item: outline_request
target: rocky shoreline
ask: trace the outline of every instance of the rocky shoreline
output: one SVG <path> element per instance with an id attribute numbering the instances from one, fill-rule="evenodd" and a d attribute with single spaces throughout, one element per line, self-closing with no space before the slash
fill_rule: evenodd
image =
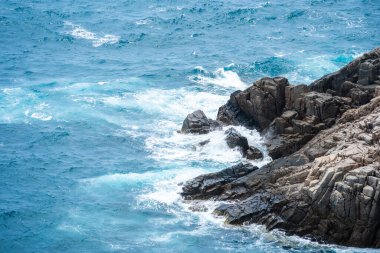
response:
<path id="1" fill-rule="evenodd" d="M 260 168 L 247 164 L 239 164 L 216 173 L 202 175 L 185 183 L 181 195 L 188 200 L 203 200 L 207 199 L 229 201 L 215 209 L 215 214 L 224 216 L 229 224 L 257 223 L 263 224 L 269 229 L 280 229 L 292 234 L 309 237 L 319 241 L 351 246 L 380 248 L 380 47 L 356 59 L 337 72 L 327 75 L 309 85 L 291 85 L 285 77 L 261 78 L 246 90 L 232 93 L 228 102 L 219 109 L 216 121 L 208 119 L 201 110 L 188 115 L 183 124 L 182 133 L 203 134 L 218 129 L 225 125 L 241 125 L 259 130 L 266 138 L 266 144 L 269 154 L 275 160 Z M 240 147 L 242 155 L 250 159 L 261 159 L 259 151 L 249 145 L 235 129 L 231 128 L 227 134 L 227 143 L 232 148 Z"/>

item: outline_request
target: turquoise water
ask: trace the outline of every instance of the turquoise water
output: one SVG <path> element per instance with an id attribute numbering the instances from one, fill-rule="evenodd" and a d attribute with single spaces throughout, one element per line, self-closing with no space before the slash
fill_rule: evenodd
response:
<path id="1" fill-rule="evenodd" d="M 185 136 L 177 133 L 185 116 L 196 109 L 202 109 L 210 117 L 215 118 L 218 107 L 224 103 L 232 91 L 245 88 L 254 80 L 263 76 L 284 75 L 293 83 L 307 83 L 342 66 L 362 53 L 379 45 L 380 5 L 379 0 L 317 1 L 186 1 L 87 1 L 15 1 L 1 0 L 0 16 L 0 252 L 261 252 L 369 252 L 330 245 L 322 245 L 296 237 L 288 237 L 278 231 L 268 232 L 260 226 L 231 227 L 223 224 L 223 220 L 210 214 L 215 203 L 203 203 L 209 210 L 202 212 L 191 212 L 191 204 L 182 201 L 178 194 L 181 188 L 178 184 L 200 174 L 219 170 L 242 160 L 240 154 L 227 148 L 222 130 L 203 136 Z M 249 142 L 263 150 L 262 140 L 257 132 L 239 128 L 249 138 Z M 202 148 L 195 144 L 209 138 L 213 140 Z M 259 166 L 271 160 L 266 156 Z"/>

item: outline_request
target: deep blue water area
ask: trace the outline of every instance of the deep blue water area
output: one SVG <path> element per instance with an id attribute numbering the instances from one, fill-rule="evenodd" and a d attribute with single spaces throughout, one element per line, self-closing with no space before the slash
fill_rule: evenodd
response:
<path id="1" fill-rule="evenodd" d="M 99 1 L 79 0 L 43 1 L 39 0 L 23 1 L 0 0 L 0 252 L 227 252 L 367 252 L 371 251 L 320 244 L 278 231 L 269 232 L 257 225 L 238 227 L 223 225 L 223 219 L 212 215 L 212 207 L 218 204 L 206 201 L 207 211 L 192 211 L 191 204 L 180 199 L 181 183 L 200 174 L 219 170 L 244 160 L 237 150 L 230 150 L 224 141 L 224 130 L 216 131 L 204 136 L 183 135 L 177 132 L 187 114 L 201 108 L 210 118 L 215 118 L 218 107 L 226 102 L 231 92 L 248 87 L 255 80 L 264 76 L 286 76 L 292 84 L 309 83 L 322 76 L 338 69 L 361 54 L 380 45 L 380 0 L 228 1 L 151 1 Z M 239 127 L 251 144 L 265 152 L 261 136 L 255 131 Z M 209 137 L 212 141 L 203 148 L 195 145 Z M 266 154 L 264 160 L 253 162 L 260 167 L 271 160 Z"/>

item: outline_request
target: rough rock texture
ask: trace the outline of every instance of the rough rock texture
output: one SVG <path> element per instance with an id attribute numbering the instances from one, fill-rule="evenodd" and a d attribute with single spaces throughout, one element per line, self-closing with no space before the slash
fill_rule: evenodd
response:
<path id="1" fill-rule="evenodd" d="M 240 177 L 244 176 L 258 169 L 258 168 L 250 164 L 245 164 L 241 163 L 216 173 L 213 173 L 199 176 L 184 185 L 183 190 L 182 196 L 186 199 L 206 199 L 211 197 L 216 196 L 224 191 L 224 185 L 233 181 Z"/>
<path id="2" fill-rule="evenodd" d="M 201 176 L 184 184 L 182 195 L 187 199 L 208 199 L 229 201 L 215 209 L 215 213 L 226 217 L 226 222 L 231 224 L 254 223 L 264 224 L 269 229 L 282 229 L 291 234 L 312 237 L 319 241 L 354 246 L 380 248 L 380 47 L 353 61 L 337 72 L 325 76 L 308 86 L 304 85 L 292 86 L 284 77 L 264 78 L 259 80 L 246 90 L 233 92 L 227 104 L 219 108 L 217 119 L 225 124 L 255 127 L 265 135 L 269 154 L 275 160 L 259 169 L 242 169 L 243 164 L 220 172 Z"/>
<path id="3" fill-rule="evenodd" d="M 227 144 L 230 148 L 234 148 L 238 147 L 240 150 L 244 158 L 245 157 L 251 160 L 259 159 L 263 158 L 263 155 L 260 150 L 255 147 L 251 146 L 249 146 L 247 138 L 241 135 L 235 128 L 231 127 L 225 131 L 226 137 L 225 139 Z"/>
<path id="4" fill-rule="evenodd" d="M 210 119 L 207 118 L 203 111 L 199 110 L 197 110 L 187 116 L 183 123 L 181 131 L 183 133 L 188 133 L 205 134 L 217 128 L 220 128 L 221 126 L 219 122 L 214 120 Z"/>
<path id="5" fill-rule="evenodd" d="M 247 89 L 243 91 L 237 91 L 232 94 L 227 104 L 219 108 L 217 119 L 225 124 L 252 126 L 266 133 L 269 155 L 274 159 L 292 154 L 303 146 L 321 130 L 331 127 L 340 116 L 347 110 L 367 103 L 375 96 L 376 88 L 380 83 L 380 47 L 353 61 L 343 68 L 312 83 L 309 87 L 305 85 L 290 85 L 287 79 L 280 77 L 260 79 Z"/>
<path id="6" fill-rule="evenodd" d="M 238 147 L 244 155 L 246 154 L 249 147 L 247 138 L 243 136 L 234 128 L 230 128 L 225 131 L 226 137 L 225 139 L 227 144 L 230 148 L 234 148 Z"/>
<path id="7" fill-rule="evenodd" d="M 380 48 L 377 48 L 367 53 L 356 59 L 338 71 L 331 74 L 325 76 L 318 80 L 314 82 L 310 85 L 310 89 L 314 91 L 321 92 L 325 92 L 329 90 L 335 91 L 336 95 L 343 96 L 349 96 L 351 89 L 355 88 L 367 93 L 370 98 L 372 98 L 374 92 L 375 86 L 380 84 Z"/>
<path id="8" fill-rule="evenodd" d="M 333 127 L 322 131 L 298 151 L 289 156 L 278 159 L 260 169 L 242 173 L 227 173 L 234 176 L 224 176 L 226 172 L 217 173 L 201 176 L 185 184 L 183 194 L 188 199 L 236 200 L 229 204 L 224 204 L 216 209 L 215 213 L 226 217 L 226 222 L 233 224 L 240 224 L 244 222 L 255 222 L 264 224 L 270 229 L 278 228 L 283 229 L 292 234 L 307 235 L 321 241 L 346 245 L 365 247 L 380 247 L 380 97 L 376 97 L 369 103 L 359 108 L 348 110 Z M 233 171 L 235 167 L 225 170 Z"/>
<path id="9" fill-rule="evenodd" d="M 251 160 L 262 159 L 263 157 L 263 155 L 261 151 L 257 148 L 252 146 L 250 146 L 246 153 L 246 158 Z"/>
<path id="10" fill-rule="evenodd" d="M 261 129 L 268 127 L 272 120 L 281 114 L 285 104 L 285 87 L 289 85 L 287 78 L 277 77 L 275 78 L 264 78 L 257 81 L 249 88 L 244 91 L 237 91 L 232 94 L 230 99 L 227 104 L 219 108 L 217 119 L 226 124 L 253 125 Z"/>

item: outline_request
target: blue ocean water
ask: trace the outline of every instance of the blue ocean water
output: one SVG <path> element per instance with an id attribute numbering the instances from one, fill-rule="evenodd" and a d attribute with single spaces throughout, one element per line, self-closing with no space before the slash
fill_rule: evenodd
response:
<path id="1" fill-rule="evenodd" d="M 218 107 L 226 102 L 230 93 L 237 89 L 243 89 L 259 77 L 283 75 L 295 84 L 306 83 L 338 69 L 362 53 L 379 45 L 380 1 L 374 0 L 228 1 L 184 0 L 148 1 L 116 0 L 111 2 L 94 0 L 30 1 L 0 0 L 0 252 L 254 252 L 370 252 L 363 250 L 320 244 L 276 231 L 269 232 L 260 226 L 231 227 L 223 224 L 223 220 L 210 214 L 215 203 L 203 203 L 207 211 L 192 211 L 192 205 L 180 199 L 180 183 L 200 174 L 219 170 L 243 160 L 238 152 L 229 150 L 224 141 L 223 131 L 217 131 L 204 136 L 186 136 L 176 132 L 187 114 L 201 108 L 210 118 L 215 118 Z M 258 132 L 240 128 L 250 143 L 265 151 Z M 195 144 L 209 138 L 211 142 L 202 148 Z M 259 166 L 271 160 L 267 155 L 262 162 L 254 162 Z"/>

